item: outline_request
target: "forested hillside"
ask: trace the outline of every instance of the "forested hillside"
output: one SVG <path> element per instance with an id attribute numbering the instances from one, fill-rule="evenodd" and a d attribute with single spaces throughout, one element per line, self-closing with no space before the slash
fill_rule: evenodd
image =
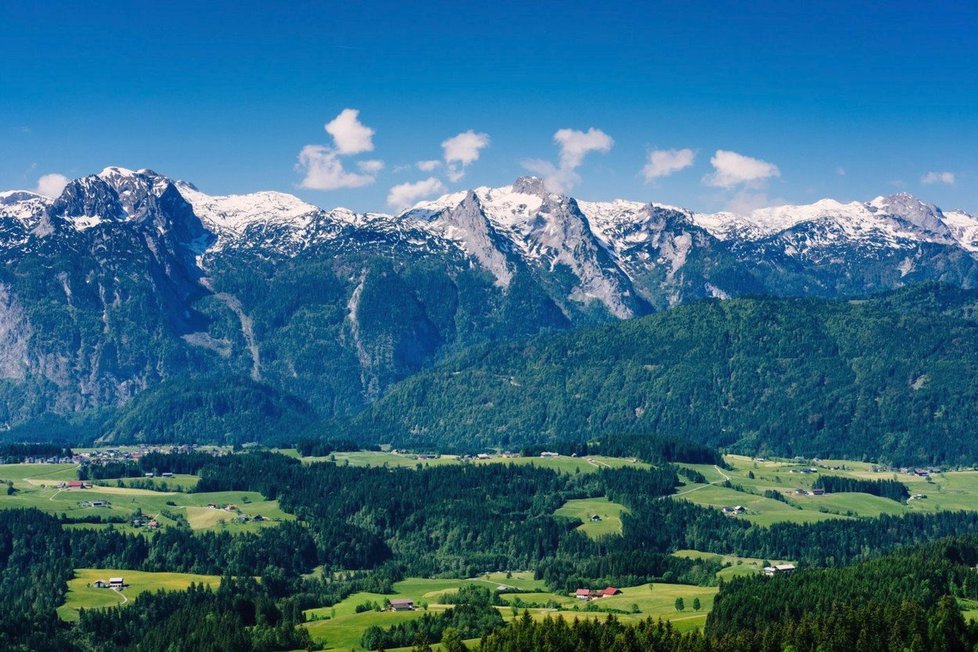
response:
<path id="1" fill-rule="evenodd" d="M 470 450 L 490 446 L 512 447 L 567 438 L 590 439 L 613 433 L 652 434 L 678 437 L 751 454 L 865 457 L 905 463 L 972 463 L 978 455 L 978 442 L 971 435 L 978 413 L 978 324 L 973 320 L 976 293 L 927 284 L 878 298 L 855 301 L 766 298 L 705 301 L 639 319 L 590 329 L 472 350 L 402 383 L 363 414 L 337 425 L 336 430 L 364 441 Z"/>

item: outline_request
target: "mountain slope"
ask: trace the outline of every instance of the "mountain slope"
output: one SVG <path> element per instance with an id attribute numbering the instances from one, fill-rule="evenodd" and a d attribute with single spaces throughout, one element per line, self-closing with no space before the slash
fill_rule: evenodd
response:
<path id="1" fill-rule="evenodd" d="M 516 447 L 568 438 L 587 439 L 613 433 L 651 433 L 682 438 L 752 454 L 865 456 L 901 462 L 966 462 L 978 456 L 978 444 L 971 435 L 978 412 L 978 325 L 973 319 L 978 293 L 929 286 L 860 302 L 772 298 L 698 302 L 645 318 L 516 343 L 477 348 L 399 384 L 368 410 L 342 424 L 344 434 L 375 442 L 388 441 L 399 446 L 433 446 L 475 450 L 488 446 Z"/>
<path id="2" fill-rule="evenodd" d="M 549 192 L 539 180 L 526 177 L 501 188 L 475 188 L 423 203 L 398 215 L 322 209 L 280 192 L 215 197 L 151 171 L 112 167 L 72 182 L 54 200 L 19 190 L 0 195 L 0 429 L 46 413 L 65 415 L 123 406 L 136 395 L 169 380 L 207 375 L 246 377 L 312 404 L 320 416 L 352 415 L 385 394 L 392 385 L 468 347 L 628 319 L 695 300 L 759 294 L 832 297 L 856 296 L 931 279 L 970 288 L 976 284 L 978 220 L 960 211 L 944 211 L 903 194 L 850 205 L 827 200 L 813 205 L 767 209 L 747 215 L 707 215 L 647 202 L 587 202 Z"/>

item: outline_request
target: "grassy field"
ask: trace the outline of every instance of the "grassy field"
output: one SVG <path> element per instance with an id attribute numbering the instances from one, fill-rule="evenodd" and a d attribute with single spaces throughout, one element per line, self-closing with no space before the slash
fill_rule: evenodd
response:
<path id="1" fill-rule="evenodd" d="M 194 530 L 225 529 L 232 532 L 252 531 L 294 518 L 280 509 L 277 501 L 267 501 L 258 492 L 224 492 L 200 493 L 168 492 L 117 486 L 110 480 L 107 486 L 94 486 L 89 489 L 62 490 L 57 486 L 61 481 L 78 479 L 75 465 L 41 464 L 0 465 L 0 480 L 12 481 L 16 490 L 13 495 L 0 494 L 0 509 L 19 508 L 35 508 L 48 513 L 73 517 L 101 516 L 126 518 L 127 523 L 137 509 L 147 516 L 157 519 L 163 527 L 175 525 L 184 518 Z M 237 512 L 207 507 L 212 503 L 220 507 L 230 504 L 237 505 Z M 259 515 L 267 520 L 240 522 L 238 518 L 242 514 L 252 518 Z M 115 528 L 132 531 L 136 529 L 128 525 L 112 524 Z M 102 507 L 85 506 L 96 501 L 107 503 Z M 176 481 L 185 482 L 194 476 L 178 476 Z M 80 527 L 106 527 L 97 525 L 81 524 Z"/>
<path id="2" fill-rule="evenodd" d="M 740 505 L 747 509 L 747 513 L 739 517 L 764 526 L 779 522 L 805 523 L 834 518 L 875 517 L 885 514 L 898 515 L 913 512 L 934 512 L 942 510 L 978 510 L 978 470 L 949 471 L 924 478 L 908 473 L 884 471 L 872 463 L 837 460 L 821 460 L 815 463 L 784 460 L 757 461 L 743 456 L 728 455 L 724 457 L 732 470 L 721 470 L 711 465 L 681 465 L 702 472 L 709 484 L 688 483 L 679 489 L 675 497 L 706 506 L 718 508 Z M 925 494 L 927 498 L 903 503 L 862 493 L 841 493 L 818 496 L 796 495 L 796 489 L 809 490 L 820 473 L 871 480 L 894 479 L 906 484 L 911 494 Z M 786 497 L 790 504 L 762 496 L 765 491 L 775 491 Z M 727 478 L 732 485 L 742 487 L 744 492 L 720 486 Z M 802 468 L 815 468 L 817 473 L 799 473 Z"/>
<path id="3" fill-rule="evenodd" d="M 694 550 L 679 550 L 672 554 L 676 556 L 691 559 L 703 559 L 716 561 L 727 566 L 716 573 L 716 577 L 725 581 L 729 581 L 737 577 L 753 575 L 762 572 L 766 560 L 772 564 L 789 563 L 788 560 L 768 560 L 730 555 L 724 555 Z"/>
<path id="4" fill-rule="evenodd" d="M 962 615 L 965 621 L 978 621 L 978 601 L 963 599 L 958 599 L 957 601 L 958 605 L 962 612 Z"/>
<path id="5" fill-rule="evenodd" d="M 554 515 L 580 519 L 583 523 L 578 529 L 588 536 L 595 539 L 607 535 L 621 534 L 622 530 L 621 513 L 628 511 L 624 506 L 610 501 L 605 496 L 600 498 L 580 499 L 570 500 L 555 511 Z M 591 520 L 595 515 L 601 520 Z"/>
<path id="6" fill-rule="evenodd" d="M 121 482 L 124 486 L 141 486 L 148 483 L 156 490 L 181 490 L 188 491 L 193 489 L 199 481 L 199 477 L 195 475 L 183 474 L 176 474 L 168 478 L 159 477 L 149 478 L 127 478 L 116 480 L 111 480 L 99 481 L 99 484 L 115 485 Z"/>
<path id="7" fill-rule="evenodd" d="M 193 583 L 204 584 L 216 587 L 220 582 L 220 577 L 180 573 L 144 572 L 121 569 L 82 569 L 75 570 L 75 576 L 68 584 L 68 591 L 65 604 L 58 608 L 58 616 L 64 620 L 73 621 L 78 619 L 79 609 L 87 609 L 111 607 L 122 605 L 138 598 L 140 594 L 162 590 L 185 590 Z M 106 588 L 96 588 L 92 585 L 96 580 L 122 576 L 128 586 L 122 592 Z"/>
<path id="8" fill-rule="evenodd" d="M 718 588 L 668 584 L 650 584 L 622 588 L 622 595 L 597 600 L 587 604 L 606 611 L 586 611 L 587 605 L 572 596 L 548 592 L 541 581 L 532 579 L 532 573 L 523 572 L 507 577 L 502 572 L 465 580 L 409 578 L 394 585 L 395 595 L 364 593 L 354 594 L 332 607 L 309 610 L 305 615 L 311 620 L 305 625 L 315 641 L 326 649 L 361 650 L 360 638 L 364 630 L 372 625 L 384 627 L 420 617 L 426 612 L 420 608 L 412 612 L 369 611 L 356 614 L 355 607 L 368 601 L 382 604 L 385 599 L 410 598 L 418 605 L 426 602 L 429 613 L 442 611 L 449 607 L 439 601 L 444 594 L 456 591 L 463 585 L 473 583 L 490 588 L 509 587 L 523 591 L 501 594 L 502 599 L 511 604 L 550 604 L 560 606 L 526 608 L 535 619 L 560 615 L 569 620 L 576 618 L 606 618 L 609 609 L 628 612 L 616 615 L 625 622 L 633 622 L 650 616 L 671 620 L 678 629 L 685 630 L 702 627 Z M 501 606 L 500 610 L 506 621 L 514 619 L 514 608 Z M 674 605 L 677 597 L 683 597 L 687 605 L 685 612 L 677 612 Z M 691 605 L 694 598 L 700 598 L 701 610 L 694 613 Z M 640 613 L 631 613 L 637 607 Z"/>
<path id="9" fill-rule="evenodd" d="M 626 466 L 641 468 L 650 468 L 647 464 L 629 459 L 598 456 L 591 456 L 584 458 L 564 456 L 543 458 L 539 457 L 504 457 L 500 455 L 493 455 L 486 459 L 472 459 L 471 464 L 506 464 L 531 465 L 555 470 L 571 474 L 579 472 L 594 472 L 601 468 L 618 468 Z M 338 464 L 349 464 L 356 467 L 394 467 L 410 468 L 439 466 L 462 463 L 458 456 L 445 455 L 432 459 L 420 459 L 414 454 L 399 453 L 380 451 L 358 451 L 356 452 L 338 452 L 326 457 L 306 457 L 301 459 L 306 463 L 334 461 Z M 297 457 L 298 453 L 292 449 L 282 449 L 277 452 Z"/>

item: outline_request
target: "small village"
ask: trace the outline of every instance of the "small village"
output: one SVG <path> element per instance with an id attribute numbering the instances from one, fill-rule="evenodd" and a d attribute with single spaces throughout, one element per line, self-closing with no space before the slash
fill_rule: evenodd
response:
<path id="1" fill-rule="evenodd" d="M 609 586 L 605 588 L 597 590 L 585 588 L 576 589 L 575 596 L 578 600 L 587 601 L 597 600 L 603 598 L 613 597 L 622 594 L 621 590 L 615 587 Z"/>

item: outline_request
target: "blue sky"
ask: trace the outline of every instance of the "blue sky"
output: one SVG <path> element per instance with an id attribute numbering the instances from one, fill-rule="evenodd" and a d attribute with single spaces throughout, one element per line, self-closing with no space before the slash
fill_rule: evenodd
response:
<path id="1" fill-rule="evenodd" d="M 34 188 L 43 174 L 81 176 L 111 165 L 151 168 L 215 194 L 271 189 L 291 192 L 320 206 L 380 210 L 430 194 L 480 185 L 503 185 L 532 169 L 579 198 L 656 200 L 701 210 L 812 201 L 828 195 L 850 201 L 906 189 L 945 208 L 978 209 L 978 2 L 652 2 L 642 3 L 512 2 L 404 2 L 74 2 L 10 0 L 0 5 L 0 188 Z"/>

